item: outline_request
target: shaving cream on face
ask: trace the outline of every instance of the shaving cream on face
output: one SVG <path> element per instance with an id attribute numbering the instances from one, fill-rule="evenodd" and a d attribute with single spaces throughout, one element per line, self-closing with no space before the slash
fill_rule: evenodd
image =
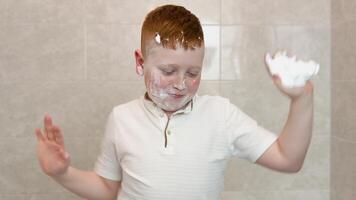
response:
<path id="1" fill-rule="evenodd" d="M 285 51 L 283 52 L 277 52 L 273 58 L 272 58 L 268 52 L 266 55 L 265 60 L 271 74 L 274 75 L 278 75 L 282 81 L 282 85 L 288 88 L 295 87 L 303 87 L 306 83 L 309 80 L 318 73 L 319 69 L 319 64 L 311 60 L 307 62 L 299 60 L 296 60 L 296 56 L 288 57 Z"/>
<path id="2" fill-rule="evenodd" d="M 178 81 L 178 83 L 174 83 L 173 87 L 174 87 L 181 91 L 186 89 L 186 79 L 183 79 L 183 81 Z"/>
<path id="3" fill-rule="evenodd" d="M 145 60 L 144 77 L 146 87 L 148 95 L 150 98 L 157 106 L 166 111 L 174 112 L 183 108 L 188 104 L 197 92 L 200 82 L 200 72 L 202 67 L 202 63 L 204 55 L 204 47 L 195 48 L 194 50 L 186 50 L 180 44 L 174 49 L 164 47 L 157 42 L 165 42 L 167 38 L 163 38 L 157 33 L 153 39 Z M 199 74 L 194 77 L 190 74 Z"/>
<path id="4" fill-rule="evenodd" d="M 151 73 L 150 71 L 150 77 L 147 86 L 148 94 L 152 101 L 159 107 L 164 110 L 169 111 L 175 111 L 181 108 L 185 105 L 192 99 L 193 95 L 183 90 L 186 90 L 185 80 L 182 81 L 182 83 L 174 84 L 169 84 L 165 83 L 163 79 L 159 74 L 152 71 Z M 183 97 L 179 98 L 175 99 L 177 98 L 172 97 L 172 94 L 175 94 L 177 89 L 186 93 Z M 179 87 L 181 88 L 176 88 Z"/>

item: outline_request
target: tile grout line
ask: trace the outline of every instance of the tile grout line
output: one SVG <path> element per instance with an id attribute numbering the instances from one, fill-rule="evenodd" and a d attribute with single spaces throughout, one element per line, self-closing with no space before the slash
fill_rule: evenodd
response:
<path id="1" fill-rule="evenodd" d="M 219 81 L 218 94 L 221 95 L 222 93 L 222 81 L 221 83 L 222 77 L 222 1 L 224 0 L 220 0 L 219 3 Z"/>
<path id="2" fill-rule="evenodd" d="M 334 139 L 338 140 L 339 141 L 348 143 L 352 144 L 356 144 L 356 141 L 352 141 L 342 138 L 338 136 L 332 135 L 331 138 Z"/>
<path id="3" fill-rule="evenodd" d="M 87 61 L 87 15 L 86 15 L 87 13 L 85 0 L 80 0 L 82 8 L 83 19 L 82 19 L 84 24 L 83 29 L 83 48 L 84 70 L 84 80 L 86 81 L 88 80 L 87 69 L 88 68 Z"/>

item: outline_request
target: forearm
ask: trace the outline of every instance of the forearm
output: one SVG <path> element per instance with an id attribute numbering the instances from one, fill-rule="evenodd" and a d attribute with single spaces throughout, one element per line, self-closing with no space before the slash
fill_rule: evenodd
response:
<path id="1" fill-rule="evenodd" d="M 99 199 L 97 200 L 115 199 L 117 191 L 112 190 L 102 179 L 99 175 L 92 171 L 84 171 L 71 167 L 69 167 L 66 173 L 60 176 L 52 177 L 54 180 L 70 191 L 78 195 L 87 199 L 94 200 Z"/>
<path id="2" fill-rule="evenodd" d="M 309 146 L 312 134 L 313 118 L 313 93 L 309 93 L 301 96 L 296 99 L 291 99 L 290 110 L 287 121 L 278 139 L 278 142 L 282 152 L 285 157 L 293 167 L 297 169 L 301 168 L 302 165 Z"/>

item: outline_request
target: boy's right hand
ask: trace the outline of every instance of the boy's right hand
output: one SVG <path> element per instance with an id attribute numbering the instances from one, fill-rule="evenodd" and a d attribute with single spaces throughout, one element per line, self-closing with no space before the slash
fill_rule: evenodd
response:
<path id="1" fill-rule="evenodd" d="M 44 119 L 44 131 L 43 135 L 39 128 L 34 129 L 36 134 L 38 143 L 37 148 L 37 154 L 40 165 L 44 173 L 50 176 L 55 177 L 64 174 L 67 170 L 70 164 L 70 157 L 68 153 L 67 153 L 65 149 L 63 137 L 60 128 L 57 126 L 52 124 L 51 116 L 46 115 Z"/>

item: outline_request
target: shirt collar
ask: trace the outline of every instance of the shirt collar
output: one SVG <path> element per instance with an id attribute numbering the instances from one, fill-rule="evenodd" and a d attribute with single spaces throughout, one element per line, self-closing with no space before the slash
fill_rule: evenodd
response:
<path id="1" fill-rule="evenodd" d="M 148 109 L 151 112 L 155 114 L 157 113 L 160 114 L 164 114 L 164 111 L 159 107 L 151 100 L 146 92 L 141 98 L 141 99 L 143 102 L 144 107 Z M 196 100 L 197 95 L 194 95 L 192 99 L 189 101 L 187 106 L 183 109 L 178 110 L 171 115 L 174 115 L 182 113 L 186 114 L 191 112 L 193 110 L 194 104 Z"/>

